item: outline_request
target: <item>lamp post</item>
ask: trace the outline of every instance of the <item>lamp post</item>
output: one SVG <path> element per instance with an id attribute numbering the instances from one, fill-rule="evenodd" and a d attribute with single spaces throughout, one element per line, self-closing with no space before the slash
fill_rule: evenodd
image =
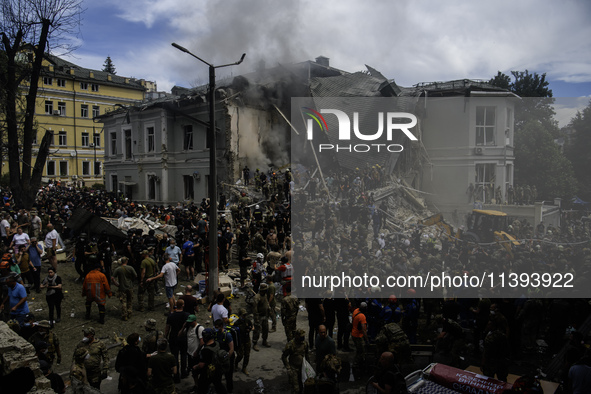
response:
<path id="1" fill-rule="evenodd" d="M 208 295 L 212 300 L 213 292 L 219 287 L 218 266 L 217 233 L 217 176 L 216 153 L 215 122 L 215 69 L 235 65 L 239 65 L 244 59 L 246 54 L 242 54 L 240 60 L 236 62 L 217 66 L 207 62 L 176 43 L 170 44 L 179 50 L 188 54 L 209 66 L 209 124 L 208 133 L 210 156 L 209 196 L 210 200 L 209 245 Z"/>

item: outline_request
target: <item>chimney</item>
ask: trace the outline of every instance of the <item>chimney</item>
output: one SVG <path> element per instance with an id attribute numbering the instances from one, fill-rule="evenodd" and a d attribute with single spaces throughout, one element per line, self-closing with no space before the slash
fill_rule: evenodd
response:
<path id="1" fill-rule="evenodd" d="M 315 59 L 315 62 L 323 66 L 328 67 L 329 67 L 329 58 L 322 56 L 320 56 Z"/>

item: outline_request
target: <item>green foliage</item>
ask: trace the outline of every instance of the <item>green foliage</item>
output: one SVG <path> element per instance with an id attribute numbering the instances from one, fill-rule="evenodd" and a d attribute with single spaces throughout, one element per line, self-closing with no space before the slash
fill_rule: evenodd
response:
<path id="1" fill-rule="evenodd" d="M 91 186 L 91 188 L 94 190 L 105 190 L 105 185 L 101 183 L 96 183 Z"/>
<path id="2" fill-rule="evenodd" d="M 515 152 L 515 176 L 517 184 L 535 185 L 538 191 L 538 198 L 548 200 L 558 197 L 569 200 L 577 191 L 577 184 L 571 162 L 561 153 L 559 146 L 555 144 L 551 131 L 536 121 L 528 121 L 515 136 L 515 145 L 519 147 Z"/>
<path id="3" fill-rule="evenodd" d="M 591 168 L 591 100 L 588 105 L 582 112 L 578 112 L 572 120 L 569 125 L 575 132 L 566 148 L 566 154 L 573 164 L 575 175 L 578 182 L 580 193 L 579 197 L 587 201 L 591 200 L 591 171 L 588 170 Z"/>
<path id="4" fill-rule="evenodd" d="M 511 71 L 512 77 L 500 72 L 488 82 L 493 85 L 509 90 L 522 98 L 515 104 L 515 184 L 528 185 L 535 185 L 538 191 L 539 198 L 548 200 L 558 197 L 569 199 L 577 192 L 577 183 L 572 164 L 562 153 L 553 140 L 559 135 L 558 123 L 554 118 L 555 112 L 552 106 L 554 100 L 545 74 L 532 73 L 525 71 Z"/>
<path id="5" fill-rule="evenodd" d="M 107 57 L 103 65 L 103 67 L 102 71 L 107 72 L 112 74 L 116 74 L 116 70 L 114 65 L 109 55 Z"/>

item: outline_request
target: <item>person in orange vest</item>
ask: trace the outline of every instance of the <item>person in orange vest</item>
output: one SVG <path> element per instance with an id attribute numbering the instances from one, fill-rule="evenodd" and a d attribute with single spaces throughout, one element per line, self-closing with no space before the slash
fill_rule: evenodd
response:
<path id="1" fill-rule="evenodd" d="M 91 307 L 93 302 L 97 303 L 99 311 L 99 323 L 104 324 L 106 308 L 105 309 L 106 301 L 106 296 L 111 297 L 112 293 L 106 276 L 102 273 L 100 264 L 96 264 L 93 270 L 88 273 L 84 279 L 82 291 L 82 296 L 86 298 L 86 320 L 90 319 Z"/>

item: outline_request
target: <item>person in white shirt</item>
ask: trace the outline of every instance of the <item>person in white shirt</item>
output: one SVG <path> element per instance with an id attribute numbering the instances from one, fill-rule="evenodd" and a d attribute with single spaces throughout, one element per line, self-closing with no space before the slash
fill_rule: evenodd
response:
<path id="1" fill-rule="evenodd" d="M 212 319 L 214 322 L 219 319 L 223 320 L 226 325 L 229 323 L 228 316 L 228 310 L 223 305 L 225 297 L 223 293 L 217 294 L 216 304 L 212 306 L 211 310 L 212 314 Z"/>
<path id="2" fill-rule="evenodd" d="M 51 223 L 47 223 L 47 228 L 48 232 L 45 237 L 45 248 L 49 261 L 53 268 L 57 271 L 57 259 L 56 254 L 58 238 L 58 234 Z"/>
<path id="3" fill-rule="evenodd" d="M 0 222 L 0 237 L 6 246 L 8 246 L 9 242 L 8 233 L 10 229 L 10 224 L 9 222 L 10 216 L 9 214 L 5 214 L 4 213 L 3 218 Z"/>
<path id="4" fill-rule="evenodd" d="M 169 307 L 172 312 L 176 303 L 174 293 L 176 286 L 178 282 L 177 278 L 180 271 L 180 268 L 172 261 L 170 256 L 165 253 L 164 256 L 164 261 L 166 262 L 162 268 L 161 272 L 157 275 L 146 280 L 148 282 L 164 277 L 164 281 L 166 290 L 166 296 L 169 300 Z"/>
<path id="5" fill-rule="evenodd" d="M 18 227 L 17 232 L 13 237 L 11 244 L 10 243 L 9 248 L 14 248 L 15 250 L 19 250 L 21 246 L 25 246 L 29 244 L 30 244 L 30 239 L 28 235 L 28 234 L 23 231 L 22 227 Z"/>

